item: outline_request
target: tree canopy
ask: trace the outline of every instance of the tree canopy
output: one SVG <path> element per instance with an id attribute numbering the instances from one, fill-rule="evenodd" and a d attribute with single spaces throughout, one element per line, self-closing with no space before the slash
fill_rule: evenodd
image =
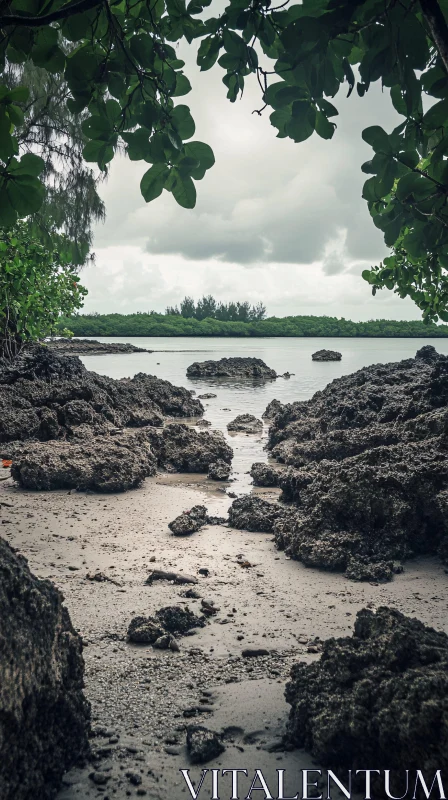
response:
<path id="1" fill-rule="evenodd" d="M 301 4 L 268 0 L 231 0 L 222 14 L 213 17 L 210 0 L 78 0 L 3 0 L 0 5 L 0 57 L 6 65 L 31 63 L 63 78 L 71 94 L 66 106 L 73 115 L 83 114 L 82 131 L 87 141 L 83 151 L 84 159 L 104 170 L 121 144 L 131 159 L 150 164 L 141 181 L 141 192 L 147 203 L 168 189 L 183 208 L 195 207 L 197 183 L 214 164 L 214 154 L 207 144 L 194 140 L 195 125 L 187 105 L 177 101 L 192 89 L 173 45 L 184 37 L 190 44 L 198 40 L 197 62 L 204 71 L 219 63 L 229 100 L 235 102 L 251 72 L 259 81 L 262 98 L 259 115 L 266 109 L 279 137 L 288 137 L 299 144 L 314 133 L 327 140 L 335 134 L 338 110 L 331 101 L 341 89 L 367 97 L 370 85 L 380 80 L 403 122 L 389 133 L 378 125 L 364 130 L 363 137 L 373 150 L 372 159 L 362 166 L 368 177 L 362 191 L 375 225 L 382 231 L 391 254 L 379 265 L 364 274 L 374 292 L 385 287 L 412 298 L 422 310 L 424 320 L 448 319 L 448 131 L 448 0 L 304 0 Z M 46 194 L 41 179 L 46 162 L 33 152 L 22 154 L 14 131 L 22 124 L 29 93 L 25 86 L 5 86 L 0 87 L 0 223 L 11 225 L 19 217 L 38 212 Z"/>
<path id="2" fill-rule="evenodd" d="M 165 313 L 168 316 L 181 316 L 187 319 L 189 318 L 198 320 L 211 319 L 215 319 L 223 321 L 238 321 L 245 322 L 260 321 L 266 317 L 266 309 L 263 303 L 259 302 L 252 307 L 248 301 L 232 301 L 225 303 L 221 301 L 217 301 L 212 295 L 204 296 L 196 303 L 193 298 L 187 296 L 181 301 L 180 306 L 168 307 Z"/>

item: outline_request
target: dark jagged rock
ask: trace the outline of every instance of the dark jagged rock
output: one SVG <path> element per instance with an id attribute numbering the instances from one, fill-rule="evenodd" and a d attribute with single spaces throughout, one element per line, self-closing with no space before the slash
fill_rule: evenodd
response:
<path id="1" fill-rule="evenodd" d="M 226 425 L 229 432 L 235 431 L 236 432 L 244 432 L 252 434 L 257 434 L 261 432 L 263 428 L 263 423 L 253 415 L 249 414 L 243 414 L 238 416 Z"/>
<path id="2" fill-rule="evenodd" d="M 161 636 L 165 635 L 165 630 L 152 617 L 137 616 L 132 619 L 129 625 L 127 633 L 128 640 L 134 643 L 143 644 L 153 644 Z"/>
<path id="3" fill-rule="evenodd" d="M 177 417 L 188 417 L 200 415 L 205 411 L 200 401 L 192 397 L 189 391 L 153 376 L 140 373 L 130 379 L 116 380 L 87 371 L 78 357 L 61 355 L 44 346 L 36 346 L 29 352 L 25 352 L 12 365 L 0 363 L 0 442 L 82 438 L 106 433 L 115 427 L 130 427 L 163 426 L 165 415 Z"/>
<path id="4" fill-rule="evenodd" d="M 267 419 L 269 420 L 274 418 L 277 413 L 281 412 L 284 407 L 280 401 L 273 399 L 267 406 L 262 416 L 263 419 Z"/>
<path id="5" fill-rule="evenodd" d="M 126 354 L 144 352 L 152 353 L 154 351 L 143 348 L 137 347 L 129 343 L 105 342 L 100 342 L 95 340 L 70 338 L 61 337 L 57 339 L 52 339 L 46 342 L 45 346 L 52 351 L 66 355 L 90 355 L 113 354 Z"/>
<path id="6" fill-rule="evenodd" d="M 334 351 L 323 349 L 312 354 L 312 361 L 340 361 L 342 358 L 342 354 L 337 351 Z"/>
<path id="7" fill-rule="evenodd" d="M 185 511 L 168 524 L 169 529 L 177 536 L 189 535 L 197 531 L 202 527 L 207 524 L 207 508 L 202 505 L 196 505 L 191 510 Z"/>
<path id="8" fill-rule="evenodd" d="M 11 549 L 7 543 L 0 539 L 0 795 L 3 800 L 51 800 L 60 786 L 64 772 L 86 757 L 89 751 L 88 740 L 90 708 L 83 694 L 83 664 L 81 639 L 72 627 L 68 612 L 62 604 L 62 595 L 50 582 L 37 579 L 29 570 L 26 560 Z"/>
<path id="9" fill-rule="evenodd" d="M 141 484 L 145 477 L 155 474 L 156 468 L 156 460 L 143 433 L 98 437 L 80 442 L 55 441 L 28 444 L 21 447 L 14 456 L 11 475 L 23 488 L 38 490 L 67 489 L 88 490 L 102 492 L 115 492 L 128 490 Z"/>
<path id="10" fill-rule="evenodd" d="M 277 459 L 290 466 L 280 474 L 279 484 L 283 491 L 281 499 L 291 503 L 295 513 L 279 520 L 273 528 L 277 545 L 309 566 L 345 571 L 348 577 L 360 580 L 387 580 L 399 569 L 394 562 L 422 554 L 439 553 L 445 559 L 448 553 L 448 358 L 437 354 L 430 345 L 417 352 L 417 357 L 395 364 L 375 365 L 334 381 L 310 400 L 287 405 L 279 409 L 270 427 L 269 446 Z"/>
<path id="11" fill-rule="evenodd" d="M 209 465 L 208 474 L 208 478 L 219 481 L 228 481 L 231 470 L 231 465 L 223 460 L 219 460 L 214 462 Z"/>
<path id="12" fill-rule="evenodd" d="M 205 619 L 196 615 L 192 612 L 179 606 L 169 606 L 163 608 L 156 612 L 155 618 L 163 628 L 170 633 L 183 635 L 192 629 L 198 627 L 204 627 L 206 623 Z"/>
<path id="13" fill-rule="evenodd" d="M 217 397 L 217 395 L 212 393 L 205 393 L 201 395 L 198 395 L 198 399 L 202 400 L 203 399 L 212 399 Z"/>
<path id="14" fill-rule="evenodd" d="M 192 725 L 187 727 L 187 736 L 186 740 L 189 756 L 191 763 L 196 764 L 205 763 L 218 756 L 225 751 L 225 747 L 223 743 L 220 735 L 202 726 L 194 726 Z"/>
<path id="15" fill-rule="evenodd" d="M 448 770 L 448 730 L 445 724 L 448 712 L 448 636 L 392 609 L 383 606 L 375 613 L 365 609 L 358 612 L 353 636 L 326 640 L 320 660 L 312 664 L 298 663 L 293 666 L 285 694 L 291 709 L 287 731 L 290 742 L 309 751 L 320 765 L 331 767 L 350 768 L 365 764 L 386 765 L 392 769 L 422 769 L 433 775 L 436 769 Z"/>
<path id="16" fill-rule="evenodd" d="M 254 486 L 265 487 L 274 487 L 278 486 L 280 474 L 280 471 L 269 464 L 261 462 L 256 462 L 251 466 L 250 474 L 253 479 Z"/>
<path id="17" fill-rule="evenodd" d="M 261 359 L 250 357 L 232 357 L 230 358 L 223 358 L 217 361 L 211 360 L 203 362 L 195 362 L 187 368 L 187 376 L 191 378 L 198 377 L 231 377 L 261 379 L 277 379 L 277 373 L 266 365 Z"/>
<path id="18" fill-rule="evenodd" d="M 147 435 L 161 467 L 172 469 L 182 472 L 208 472 L 209 465 L 219 460 L 230 464 L 233 456 L 233 451 L 229 446 L 220 432 L 197 431 L 185 424 L 179 423 L 168 424 L 161 432 L 148 429 Z"/>
<path id="19" fill-rule="evenodd" d="M 233 528 L 257 532 L 269 532 L 273 531 L 275 522 L 289 517 L 289 509 L 283 507 L 275 503 L 270 503 L 255 495 L 246 495 L 238 498 L 233 502 L 229 509 L 228 524 Z"/>

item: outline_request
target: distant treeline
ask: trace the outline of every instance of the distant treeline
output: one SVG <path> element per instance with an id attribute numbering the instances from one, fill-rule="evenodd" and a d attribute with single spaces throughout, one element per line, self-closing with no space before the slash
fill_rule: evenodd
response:
<path id="1" fill-rule="evenodd" d="M 374 320 L 366 322 L 354 322 L 341 318 L 322 316 L 295 316 L 280 318 L 273 317 L 259 321 L 243 322 L 223 321 L 211 318 L 199 320 L 179 314 L 170 315 L 152 312 L 123 315 L 119 314 L 92 314 L 78 315 L 60 320 L 60 329 L 68 328 L 77 336 L 95 337 L 102 336 L 130 337 L 135 336 L 202 336 L 255 337 L 448 337 L 448 325 L 425 324 L 420 321 L 406 321 Z"/>
<path id="2" fill-rule="evenodd" d="M 181 302 L 179 306 L 167 307 L 165 314 L 167 316 L 182 316 L 183 318 L 200 320 L 210 319 L 214 319 L 222 321 L 241 322 L 254 322 L 263 320 L 266 316 L 266 308 L 261 302 L 253 306 L 248 302 L 232 301 L 227 304 L 217 301 L 212 295 L 204 296 L 196 303 L 192 297 L 186 296 Z"/>

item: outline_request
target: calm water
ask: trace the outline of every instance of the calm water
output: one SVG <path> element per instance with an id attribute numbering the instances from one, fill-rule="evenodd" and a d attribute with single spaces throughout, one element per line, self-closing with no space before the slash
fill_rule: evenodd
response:
<path id="1" fill-rule="evenodd" d="M 210 338 L 190 337 L 186 338 L 152 337 L 131 338 L 99 337 L 99 341 L 129 342 L 137 346 L 150 349 L 155 352 L 124 355 L 87 356 L 82 359 L 88 369 L 115 378 L 130 377 L 139 372 L 145 372 L 170 381 L 174 384 L 195 390 L 198 396 L 209 391 L 218 394 L 215 399 L 202 401 L 205 408 L 204 417 L 212 423 L 212 429 L 222 430 L 235 452 L 233 464 L 235 481 L 231 489 L 239 494 L 247 490 L 251 482 L 247 472 L 254 461 L 266 461 L 268 457 L 265 448 L 267 432 L 266 427 L 261 435 L 227 434 L 226 424 L 238 414 L 250 413 L 260 417 L 270 401 L 275 397 L 283 403 L 307 399 L 334 379 L 372 364 L 396 361 L 415 356 L 416 350 L 426 344 L 433 344 L 440 353 L 448 354 L 448 339 L 405 339 L 277 338 L 268 339 Z M 232 356 L 254 356 L 262 359 L 280 374 L 288 371 L 295 374 L 289 379 L 280 379 L 257 384 L 250 381 L 227 379 L 187 379 L 186 368 L 193 362 Z M 342 362 L 312 362 L 312 352 L 323 348 L 337 350 L 342 353 Z"/>

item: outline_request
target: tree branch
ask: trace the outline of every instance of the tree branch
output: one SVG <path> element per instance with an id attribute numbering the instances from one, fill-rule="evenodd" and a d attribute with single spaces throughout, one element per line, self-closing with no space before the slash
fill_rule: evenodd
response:
<path id="1" fill-rule="evenodd" d="M 446 20 L 437 0 L 420 0 L 420 4 L 423 16 L 428 27 L 432 38 L 441 58 L 447 73 L 448 73 L 448 26 Z"/>
<path id="2" fill-rule="evenodd" d="M 62 19 L 65 19 L 75 14 L 84 12 L 104 3 L 106 0 L 78 0 L 76 2 L 69 4 L 53 12 L 39 17 L 28 17 L 21 15 L 4 15 L 0 17 L 0 28 L 9 26 L 30 27 L 41 27 Z"/>

